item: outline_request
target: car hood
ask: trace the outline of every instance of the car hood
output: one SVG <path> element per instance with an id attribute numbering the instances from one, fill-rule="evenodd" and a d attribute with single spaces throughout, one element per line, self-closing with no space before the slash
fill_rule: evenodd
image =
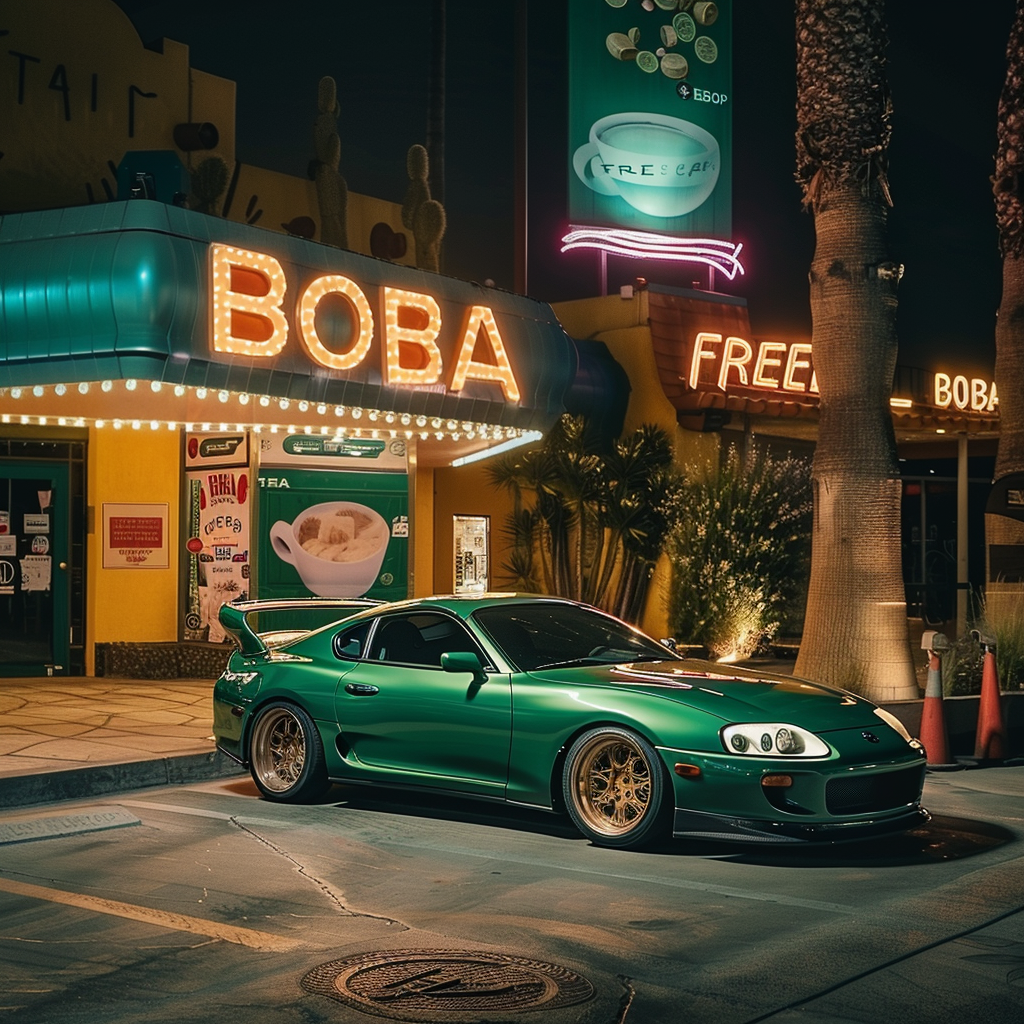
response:
<path id="1" fill-rule="evenodd" d="M 731 722 L 755 721 L 794 722 L 815 730 L 877 724 L 872 703 L 846 691 L 791 676 L 690 659 L 541 669 L 531 673 L 531 677 L 562 685 L 607 686 L 639 692 L 673 701 Z"/>

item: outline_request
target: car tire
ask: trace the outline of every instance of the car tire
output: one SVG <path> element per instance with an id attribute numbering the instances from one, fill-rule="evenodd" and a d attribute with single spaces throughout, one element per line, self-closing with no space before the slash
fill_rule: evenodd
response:
<path id="1" fill-rule="evenodd" d="M 652 746 L 638 734 L 623 728 L 608 726 L 589 730 L 578 737 L 570 748 L 564 764 L 562 781 L 564 802 L 570 818 L 583 835 L 596 845 L 623 849 L 638 848 L 649 845 L 664 836 L 667 831 L 666 812 L 671 809 L 666 799 L 665 773 L 659 757 Z"/>
<path id="2" fill-rule="evenodd" d="M 297 705 L 281 702 L 270 704 L 259 712 L 252 729 L 249 745 L 250 772 L 255 783 L 266 799 L 279 802 L 306 802 L 322 796 L 330 786 L 321 737 L 311 717 Z"/>

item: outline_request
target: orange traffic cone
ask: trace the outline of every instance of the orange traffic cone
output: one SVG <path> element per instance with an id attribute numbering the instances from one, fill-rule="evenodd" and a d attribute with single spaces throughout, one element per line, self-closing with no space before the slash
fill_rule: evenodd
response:
<path id="1" fill-rule="evenodd" d="M 994 643 L 982 640 L 984 652 L 983 672 L 974 758 L 980 760 L 1001 760 L 1005 758 L 1008 744 L 1002 714 L 999 683 L 997 673 Z"/>
<path id="2" fill-rule="evenodd" d="M 948 649 L 948 642 L 943 634 L 935 634 L 931 640 L 927 681 L 922 711 L 920 730 L 920 739 L 925 749 L 928 769 L 935 770 L 963 767 L 953 762 L 950 758 L 948 736 L 944 716 L 940 655 L 935 648 Z"/>

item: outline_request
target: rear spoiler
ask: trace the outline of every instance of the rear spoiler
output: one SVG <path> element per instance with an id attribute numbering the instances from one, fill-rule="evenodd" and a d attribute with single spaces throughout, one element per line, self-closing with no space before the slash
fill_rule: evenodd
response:
<path id="1" fill-rule="evenodd" d="M 292 599 L 236 601 L 222 605 L 219 612 L 220 622 L 232 637 L 244 656 L 251 657 L 266 654 L 268 646 L 260 635 L 251 626 L 248 617 L 254 613 L 280 611 L 301 612 L 305 610 L 337 610 L 339 620 L 366 608 L 378 606 L 384 602 L 368 599 L 356 599 L 296 598 Z"/>

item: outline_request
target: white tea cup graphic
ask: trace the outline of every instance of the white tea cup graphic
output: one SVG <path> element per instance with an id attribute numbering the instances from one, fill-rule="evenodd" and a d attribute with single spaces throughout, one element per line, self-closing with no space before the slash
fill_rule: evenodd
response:
<path id="1" fill-rule="evenodd" d="M 693 212 L 711 196 L 718 179 L 721 160 L 718 142 L 709 132 L 690 122 L 666 115 L 638 112 L 624 112 L 606 116 L 592 123 L 588 142 L 576 150 L 573 159 L 574 172 L 588 188 L 602 195 L 619 196 L 635 209 L 652 217 L 672 218 Z"/>
<path id="2" fill-rule="evenodd" d="M 279 520 L 270 529 L 271 544 L 278 557 L 294 566 L 307 589 L 317 596 L 337 598 L 362 596 L 372 587 L 381 568 L 390 537 L 388 524 L 378 512 L 364 505 L 348 501 L 318 503 L 302 511 L 291 524 Z"/>

